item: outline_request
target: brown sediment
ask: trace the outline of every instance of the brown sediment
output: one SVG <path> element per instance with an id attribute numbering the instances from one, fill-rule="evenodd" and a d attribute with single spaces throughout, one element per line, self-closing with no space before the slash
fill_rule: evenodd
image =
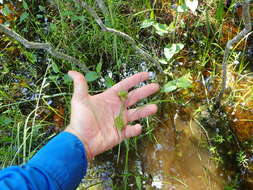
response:
<path id="1" fill-rule="evenodd" d="M 145 142 L 142 157 L 144 165 L 144 170 L 153 178 L 149 185 L 154 189 L 164 189 L 168 190 L 172 189 L 207 190 L 223 190 L 224 175 L 217 167 L 217 166 L 206 149 L 200 146 L 205 140 L 205 136 L 199 126 L 193 121 L 183 121 L 177 114 L 173 115 L 168 114 L 167 118 L 161 121 L 161 122 L 156 128 L 154 132 L 155 141 Z"/>

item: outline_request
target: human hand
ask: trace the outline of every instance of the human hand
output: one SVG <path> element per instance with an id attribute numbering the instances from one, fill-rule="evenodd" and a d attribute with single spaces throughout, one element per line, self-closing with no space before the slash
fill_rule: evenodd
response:
<path id="1" fill-rule="evenodd" d="M 127 99 L 124 104 L 123 120 L 126 126 L 121 130 L 119 130 L 115 127 L 114 122 L 120 111 L 122 103 L 118 94 L 120 92 L 127 91 L 141 82 L 148 80 L 149 76 L 147 72 L 138 73 L 128 78 L 123 80 L 105 91 L 105 92 L 92 96 L 88 94 L 88 87 L 85 79 L 83 75 L 75 71 L 69 71 L 68 73 L 74 82 L 74 91 L 71 103 L 71 119 L 69 124 L 65 131 L 69 132 L 77 136 L 83 143 L 87 152 L 88 160 L 103 152 L 112 148 L 126 138 L 134 137 L 140 134 L 142 130 L 142 126 L 139 124 L 133 125 L 135 126 L 128 125 L 128 123 L 153 114 L 157 111 L 157 106 L 153 104 L 147 105 L 139 108 L 131 109 L 126 109 L 140 100 L 158 91 L 160 85 L 152 83 L 129 92 Z"/>

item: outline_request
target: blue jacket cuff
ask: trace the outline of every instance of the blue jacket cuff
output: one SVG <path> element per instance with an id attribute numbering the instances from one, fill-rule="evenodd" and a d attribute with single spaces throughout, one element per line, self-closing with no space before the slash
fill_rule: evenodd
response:
<path id="1" fill-rule="evenodd" d="M 74 190 L 79 184 L 86 173 L 88 163 L 87 161 L 84 147 L 81 141 L 74 135 L 70 133 L 66 132 L 62 132 L 54 138 L 46 145 L 29 161 L 27 165 L 38 169 L 42 171 L 47 173 L 53 180 L 55 180 L 59 187 L 64 190 Z"/>

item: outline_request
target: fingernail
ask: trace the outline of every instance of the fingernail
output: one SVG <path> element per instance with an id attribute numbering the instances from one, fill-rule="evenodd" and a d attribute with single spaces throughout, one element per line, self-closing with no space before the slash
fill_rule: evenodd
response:
<path id="1" fill-rule="evenodd" d="M 149 79 L 151 80 L 155 79 L 156 75 L 154 72 L 149 72 Z"/>
<path id="2" fill-rule="evenodd" d="M 72 79 L 73 79 L 73 75 L 72 77 L 73 71 L 69 70 L 71 71 L 68 71 L 68 76 Z"/>

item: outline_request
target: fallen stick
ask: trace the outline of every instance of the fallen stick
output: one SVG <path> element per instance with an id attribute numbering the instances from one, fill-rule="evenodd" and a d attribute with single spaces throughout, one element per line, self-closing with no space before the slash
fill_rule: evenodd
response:
<path id="1" fill-rule="evenodd" d="M 85 72 L 89 72 L 89 70 L 87 66 L 86 65 L 75 58 L 72 57 L 68 55 L 58 51 L 53 48 L 53 46 L 47 43 L 41 43 L 33 42 L 29 41 L 21 36 L 17 33 L 7 27 L 2 24 L 0 24 L 0 31 L 1 31 L 10 37 L 11 37 L 19 42 L 24 46 L 29 49 L 42 49 L 46 51 L 54 57 L 65 60 L 74 64 L 78 66 Z"/>
<path id="2" fill-rule="evenodd" d="M 230 51 L 233 47 L 233 45 L 237 43 L 251 32 L 252 28 L 251 18 L 250 11 L 250 4 L 251 0 L 245 0 L 243 3 L 242 7 L 243 13 L 243 19 L 245 27 L 241 32 L 232 39 L 227 42 L 223 59 L 222 66 L 222 80 L 221 89 L 219 93 L 216 98 L 215 105 L 220 106 L 221 100 L 224 94 L 226 88 L 227 76 L 227 61 L 229 57 Z"/>
<path id="3" fill-rule="evenodd" d="M 109 12 L 106 6 L 105 5 L 104 1 L 102 0 L 96 0 L 96 2 L 99 7 L 105 16 L 106 15 L 109 13 Z"/>
<path id="4" fill-rule="evenodd" d="M 88 5 L 87 3 L 81 0 L 73 0 L 83 8 L 86 9 L 88 13 L 92 16 L 100 27 L 102 31 L 114 33 L 114 34 L 123 38 L 131 44 L 134 49 L 148 60 L 155 64 L 155 65 L 161 73 L 163 70 L 160 64 L 159 60 L 153 57 L 148 53 L 137 45 L 136 41 L 131 37 L 125 33 L 106 26 L 101 19 L 97 14 L 95 10 L 89 6 Z"/>

